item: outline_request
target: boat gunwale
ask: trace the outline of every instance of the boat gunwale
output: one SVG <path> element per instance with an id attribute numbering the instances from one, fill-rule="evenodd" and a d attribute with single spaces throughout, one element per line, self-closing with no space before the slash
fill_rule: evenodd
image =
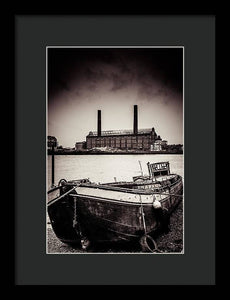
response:
<path id="1" fill-rule="evenodd" d="M 153 202 L 142 202 L 142 204 L 141 205 L 141 201 L 134 201 L 120 200 L 103 197 L 94 196 L 90 195 L 72 194 L 71 194 L 68 196 L 74 197 L 78 197 L 87 198 L 91 200 L 100 201 L 111 202 L 122 205 L 128 205 L 141 206 L 139 205 L 148 206 L 152 206 Z M 165 201 L 170 199 L 170 195 L 168 196 L 167 196 L 163 199 L 160 200 L 161 203 L 165 202 Z"/>
<path id="2" fill-rule="evenodd" d="M 78 185 L 76 184 L 69 184 L 65 186 L 76 186 L 75 188 L 80 187 L 93 188 L 97 189 L 114 191 L 140 195 L 165 195 L 166 197 L 162 199 L 160 199 L 161 204 L 162 203 L 170 199 L 171 195 L 167 195 L 162 192 L 157 192 L 150 189 L 145 190 L 140 188 L 138 189 L 132 189 L 126 188 L 107 185 L 101 185 L 90 183 L 82 183 Z M 140 205 L 140 201 L 134 201 L 120 200 L 103 197 L 88 195 L 83 195 L 79 194 L 75 193 L 77 194 L 69 194 L 69 196 L 78 196 L 91 198 L 95 198 L 95 200 L 107 201 L 114 202 L 122 204 L 127 204 Z M 175 185 L 181 181 L 182 183 L 182 178 L 179 174 L 174 174 L 178 176 L 178 179 L 174 182 L 169 185 L 163 186 L 157 189 L 161 189 L 163 190 L 169 187 L 175 186 Z M 48 201 L 47 203 L 49 206 L 53 204 L 51 203 L 56 203 L 58 198 L 63 199 L 64 194 Z M 47 192 L 48 194 L 53 191 L 59 188 L 61 188 L 61 186 L 52 189 Z M 146 203 L 146 202 L 142 204 L 145 205 L 152 205 L 152 202 Z M 73 188 L 72 188 L 73 191 L 75 189 Z"/>

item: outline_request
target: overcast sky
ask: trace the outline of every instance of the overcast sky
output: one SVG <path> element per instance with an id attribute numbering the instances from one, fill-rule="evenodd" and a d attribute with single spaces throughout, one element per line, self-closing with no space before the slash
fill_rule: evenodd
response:
<path id="1" fill-rule="evenodd" d="M 183 48 L 48 48 L 47 62 L 48 80 L 48 96 L 47 103 L 48 111 L 47 128 L 48 134 L 56 137 L 59 144 L 65 147 L 74 147 L 76 141 L 85 141 L 88 132 L 97 130 L 97 110 L 101 109 L 102 130 L 133 129 L 133 105 L 138 104 L 138 129 L 154 127 L 157 133 L 163 140 L 167 140 L 169 144 L 183 144 Z"/>

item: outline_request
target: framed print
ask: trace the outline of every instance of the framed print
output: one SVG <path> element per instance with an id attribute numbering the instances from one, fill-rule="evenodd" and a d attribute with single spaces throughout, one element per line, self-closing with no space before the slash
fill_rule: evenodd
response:
<path id="1" fill-rule="evenodd" d="M 76 15 L 50 16 L 17 15 L 15 19 L 16 155 L 15 256 L 15 284 L 20 285 L 215 285 L 215 182 L 214 178 L 215 138 L 215 16 L 184 16 L 124 15 L 118 16 Z"/>

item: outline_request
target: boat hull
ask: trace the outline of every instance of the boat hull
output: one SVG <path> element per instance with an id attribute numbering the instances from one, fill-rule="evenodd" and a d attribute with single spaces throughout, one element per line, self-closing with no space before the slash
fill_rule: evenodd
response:
<path id="1" fill-rule="evenodd" d="M 70 244 L 80 243 L 81 238 L 77 231 L 76 231 L 75 227 L 73 223 L 74 215 L 73 206 L 72 208 L 71 202 L 72 202 L 68 196 L 67 196 L 60 201 L 55 203 L 50 206 L 48 206 L 48 213 L 51 225 L 53 230 L 55 234 L 61 241 L 65 243 Z"/>
<path id="2" fill-rule="evenodd" d="M 171 195 L 164 198 L 161 202 L 162 209 L 155 209 L 151 203 L 147 203 L 122 201 L 85 194 L 81 195 L 75 192 L 69 194 L 53 204 L 48 206 L 48 212 L 53 230 L 59 239 L 64 242 L 69 244 L 78 243 L 85 238 L 93 242 L 103 242 L 132 241 L 139 240 L 144 234 L 152 235 L 164 225 L 169 219 L 170 214 L 182 199 L 183 187 L 181 179 L 170 188 Z M 63 191 L 60 193 L 66 192 L 66 185 Z"/>

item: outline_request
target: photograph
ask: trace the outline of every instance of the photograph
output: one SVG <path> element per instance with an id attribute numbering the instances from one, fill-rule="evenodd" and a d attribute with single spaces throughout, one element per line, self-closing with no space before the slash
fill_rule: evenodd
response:
<path id="1" fill-rule="evenodd" d="M 172 46 L 52 46 L 46 45 L 46 193 L 46 254 L 125 254 L 140 255 L 185 254 L 184 235 L 184 205 L 186 201 L 184 193 L 184 102 L 184 49 L 182 45 Z"/>

